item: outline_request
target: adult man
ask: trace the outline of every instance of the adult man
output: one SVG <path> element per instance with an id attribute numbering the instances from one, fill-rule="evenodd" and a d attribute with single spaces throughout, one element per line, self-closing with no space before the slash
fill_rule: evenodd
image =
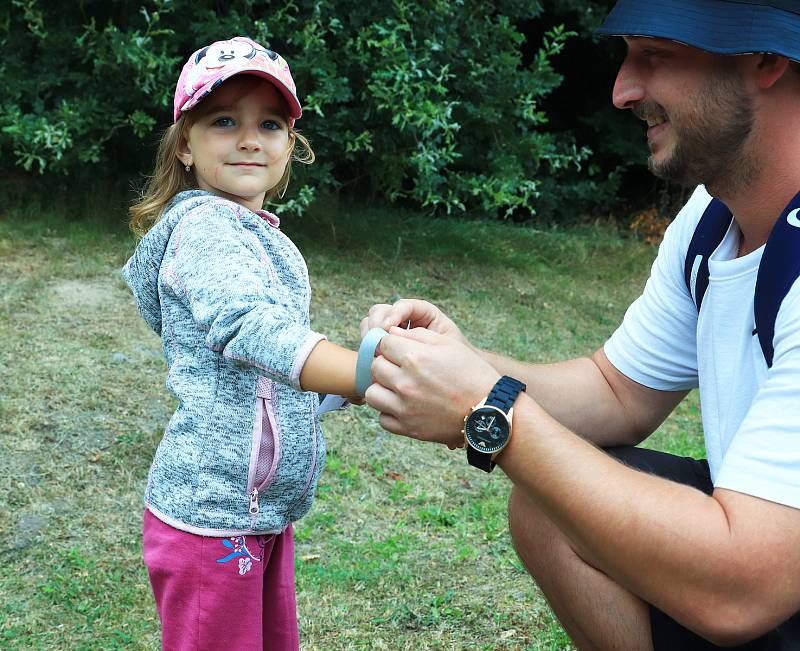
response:
<path id="1" fill-rule="evenodd" d="M 647 286 L 605 346 L 590 357 L 537 367 L 473 349 L 450 319 L 429 303 L 411 300 L 373 308 L 364 326 L 388 327 L 410 320 L 415 330 L 392 329 L 372 367 L 374 381 L 365 400 L 381 412 L 381 424 L 390 431 L 457 447 L 474 426 L 468 447 L 470 459 L 488 470 L 492 464 L 478 446 L 492 445 L 495 417 L 463 421 L 480 399 L 514 408 L 512 435 L 497 429 L 493 436 L 508 443 L 494 459 L 514 484 L 509 506 L 510 528 L 518 553 L 579 649 L 714 649 L 713 644 L 775 649 L 800 648 L 800 469 L 800 283 L 795 282 L 783 300 L 776 320 L 773 365 L 768 368 L 753 329 L 753 295 L 763 246 L 780 214 L 795 225 L 785 208 L 800 189 L 800 74 L 792 60 L 800 59 L 800 2 L 783 0 L 619 0 L 599 32 L 624 37 L 629 48 L 613 89 L 613 103 L 646 121 L 651 169 L 658 175 L 700 186 L 667 232 Z M 708 464 L 631 447 L 648 437 L 692 387 L 700 385 Z M 684 260 L 696 226 L 712 197 L 730 207 L 735 219 L 708 263 L 710 276 L 700 316 L 684 280 Z M 497 381 L 502 374 L 527 384 L 527 392 L 510 380 Z"/>

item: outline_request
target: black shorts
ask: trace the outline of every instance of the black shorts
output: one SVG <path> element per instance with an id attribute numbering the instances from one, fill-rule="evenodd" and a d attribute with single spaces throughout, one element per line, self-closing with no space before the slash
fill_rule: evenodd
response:
<path id="1" fill-rule="evenodd" d="M 646 449 L 630 447 L 618 447 L 605 450 L 610 454 L 627 465 L 655 475 L 697 488 L 708 494 L 712 493 L 713 487 L 707 462 Z M 651 632 L 655 651 L 703 651 L 723 648 L 710 643 L 684 627 L 655 607 L 650 604 Z M 763 636 L 743 645 L 725 648 L 743 651 L 779 651 L 800 650 L 800 611 L 788 620 Z"/>

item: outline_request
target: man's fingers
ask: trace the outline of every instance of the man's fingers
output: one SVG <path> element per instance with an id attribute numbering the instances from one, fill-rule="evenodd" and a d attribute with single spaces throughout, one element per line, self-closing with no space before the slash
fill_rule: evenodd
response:
<path id="1" fill-rule="evenodd" d="M 386 413 L 393 416 L 399 413 L 401 407 L 400 402 L 395 394 L 389 389 L 378 383 L 374 383 L 366 390 L 364 398 L 367 404 L 374 409 L 382 413 Z"/>
<path id="2" fill-rule="evenodd" d="M 369 330 L 375 328 L 380 328 L 388 331 L 391 327 L 396 326 L 407 327 L 410 323 L 414 324 L 415 305 L 424 301 L 406 299 L 402 299 L 393 305 L 383 304 L 375 304 L 370 308 L 367 316 L 361 320 L 360 327 L 360 333 L 362 338 L 366 335 Z"/>
<path id="3" fill-rule="evenodd" d="M 369 317 L 364 317 L 360 323 L 360 335 L 362 339 L 364 338 L 371 327 L 369 321 Z"/>
<path id="4" fill-rule="evenodd" d="M 397 324 L 387 324 L 387 328 L 391 325 L 399 325 L 402 327 L 408 327 L 430 328 L 432 324 L 441 313 L 439 309 L 434 305 L 427 301 L 419 299 L 401 299 L 392 306 L 400 311 L 395 315 L 402 318 Z"/>
<path id="5" fill-rule="evenodd" d="M 396 366 L 401 367 L 404 359 L 415 350 L 419 349 L 423 344 L 409 337 L 403 336 L 399 331 L 399 329 L 393 328 L 392 333 L 386 336 L 381 339 L 378 350 L 382 358 L 391 362 Z M 373 363 L 373 376 L 375 376 L 375 368 L 376 362 L 381 358 L 377 358 Z"/>
<path id="6" fill-rule="evenodd" d="M 388 314 L 392 311 L 392 306 L 387 304 L 375 304 L 369 309 L 367 317 L 364 318 L 361 323 L 361 330 L 362 338 L 368 330 L 377 327 L 387 329 L 384 325 Z"/>
<path id="7" fill-rule="evenodd" d="M 432 330 L 420 327 L 409 329 L 408 330 L 401 327 L 393 327 L 388 331 L 392 334 L 427 344 L 436 344 L 449 340 L 444 336 Z"/>
<path id="8" fill-rule="evenodd" d="M 371 370 L 373 382 L 377 383 L 389 390 L 395 390 L 397 386 L 397 381 L 401 373 L 401 369 L 393 362 L 382 355 L 373 359 Z M 387 338 L 385 336 L 381 343 Z"/>
<path id="9" fill-rule="evenodd" d="M 379 309 L 369 315 L 372 327 L 380 327 L 388 330 L 391 326 L 409 327 L 417 327 L 428 328 L 439 312 L 438 309 L 429 302 L 418 299 L 400 299 L 387 309 Z"/>
<path id="10" fill-rule="evenodd" d="M 380 328 L 386 330 L 393 326 L 400 326 L 405 327 L 414 317 L 414 301 L 402 299 L 393 305 L 381 304 L 373 305 L 370 309 L 366 321 L 366 330 L 364 330 L 364 323 L 362 320 L 362 335 L 371 328 Z"/>
<path id="11" fill-rule="evenodd" d="M 407 434 L 401 422 L 391 414 L 387 413 L 381 413 L 379 417 L 379 424 L 383 429 L 392 433 L 407 436 Z"/>
<path id="12" fill-rule="evenodd" d="M 415 328 L 410 330 L 394 327 L 390 329 L 390 334 L 382 339 L 379 346 L 379 353 L 397 366 L 402 366 L 411 360 L 411 356 L 422 354 L 426 346 L 452 342 L 452 340 L 441 334 L 422 328 Z"/>

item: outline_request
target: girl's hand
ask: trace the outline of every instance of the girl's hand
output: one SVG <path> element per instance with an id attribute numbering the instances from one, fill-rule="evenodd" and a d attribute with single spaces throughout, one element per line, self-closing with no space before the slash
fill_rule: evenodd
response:
<path id="1" fill-rule="evenodd" d="M 395 326 L 408 329 L 413 328 L 424 328 L 459 341 L 464 344 L 470 344 L 453 321 L 434 305 L 427 301 L 416 299 L 400 299 L 392 305 L 384 304 L 377 304 L 370 308 L 368 315 L 361 321 L 361 334 L 362 338 L 371 328 L 381 328 L 388 331 L 391 327 Z"/>

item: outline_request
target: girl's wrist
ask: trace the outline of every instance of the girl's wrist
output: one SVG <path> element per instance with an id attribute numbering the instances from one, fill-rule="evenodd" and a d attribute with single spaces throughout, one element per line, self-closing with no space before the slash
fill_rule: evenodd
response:
<path id="1" fill-rule="evenodd" d="M 354 351 L 342 347 L 325 340 L 321 340 L 310 353 L 300 373 L 300 385 L 302 390 L 307 391 L 345 396 L 356 396 L 355 375 L 357 355 Z"/>

